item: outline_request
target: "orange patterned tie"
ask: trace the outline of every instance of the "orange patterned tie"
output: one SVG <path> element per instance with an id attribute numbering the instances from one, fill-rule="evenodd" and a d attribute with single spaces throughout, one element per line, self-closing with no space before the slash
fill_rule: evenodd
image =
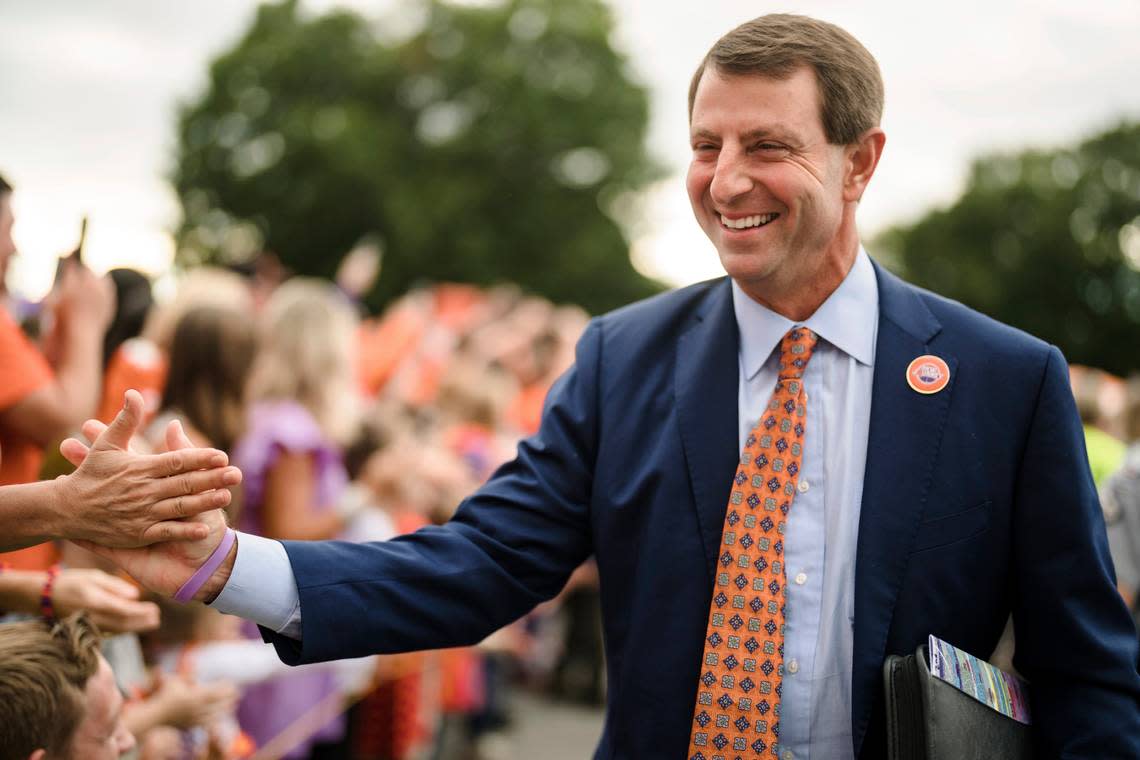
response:
<path id="1" fill-rule="evenodd" d="M 690 760 L 750 760 L 766 754 L 778 755 L 779 718 L 783 676 L 785 576 L 783 542 L 786 519 L 796 492 L 802 459 L 807 407 L 802 378 L 818 337 L 805 327 L 790 329 L 780 343 L 780 372 L 771 400 L 745 442 L 733 484 L 724 525 L 688 755 Z"/>

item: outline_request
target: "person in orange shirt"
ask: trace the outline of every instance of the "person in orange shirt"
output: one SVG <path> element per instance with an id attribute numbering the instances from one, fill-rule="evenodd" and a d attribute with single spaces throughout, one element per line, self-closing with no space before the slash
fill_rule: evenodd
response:
<path id="1" fill-rule="evenodd" d="M 150 280 L 143 273 L 127 268 L 117 268 L 109 271 L 106 276 L 114 283 L 116 304 L 114 316 L 104 336 L 103 349 L 103 376 L 102 391 L 95 418 L 107 424 L 118 413 L 125 390 L 137 389 L 144 397 L 148 422 L 160 405 L 162 389 L 166 379 L 167 363 L 163 352 L 151 342 L 140 337 L 154 303 Z"/>
<path id="2" fill-rule="evenodd" d="M 55 359 L 52 363 L 34 346 L 7 312 L 0 308 L 0 451 L 0 485 L 26 483 L 37 479 L 45 447 L 77 428 L 94 413 L 101 383 L 103 335 L 113 312 L 113 294 L 109 282 L 97 276 L 76 260 L 65 259 L 52 306 L 54 323 L 48 338 Z M 17 250 L 12 237 L 14 219 L 11 204 L 12 187 L 0 176 L 0 284 L 6 276 L 8 264 Z M 0 558 L 9 564 L 27 569 L 43 569 L 54 557 L 49 544 L 15 556 Z"/>

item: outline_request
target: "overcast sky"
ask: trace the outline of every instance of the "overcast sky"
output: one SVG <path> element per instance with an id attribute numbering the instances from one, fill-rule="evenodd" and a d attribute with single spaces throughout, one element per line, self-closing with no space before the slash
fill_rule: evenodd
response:
<path id="1" fill-rule="evenodd" d="M 806 0 L 786 4 L 720 0 L 612 0 L 618 27 L 614 40 L 653 95 L 651 148 L 675 173 L 649 193 L 646 220 L 631 231 L 638 265 L 676 284 L 718 274 L 715 254 L 693 222 L 681 181 L 687 160 L 686 90 L 692 69 L 715 39 L 737 24 L 761 13 L 793 10 L 832 21 L 854 33 L 879 60 L 886 84 L 886 152 L 858 216 L 865 236 L 952 199 L 960 189 L 970 158 L 986 150 L 1065 144 L 1126 118 L 1140 119 L 1140 3 L 1136 0 L 999 0 L 930 4 L 889 0 Z M 0 171 L 16 186 L 17 240 L 22 252 L 9 278 L 12 289 L 33 297 L 48 287 L 55 255 L 74 245 L 82 213 L 92 215 L 87 255 L 94 267 L 135 266 L 157 274 L 168 266 L 174 249 L 169 233 L 179 219 L 176 199 L 164 179 L 173 155 L 175 105 L 202 92 L 208 60 L 234 42 L 250 21 L 256 2 L 244 0 L 200 0 L 194 4 L 148 0 L 0 0 Z M 345 3 L 373 16 L 392 11 L 394 0 Z M 319 11 L 336 3 L 308 0 L 304 7 Z"/>

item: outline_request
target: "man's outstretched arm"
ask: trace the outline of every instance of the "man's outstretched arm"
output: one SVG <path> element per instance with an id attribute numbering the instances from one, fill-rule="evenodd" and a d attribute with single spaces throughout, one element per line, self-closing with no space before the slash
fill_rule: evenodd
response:
<path id="1" fill-rule="evenodd" d="M 203 539 L 209 531 L 200 524 L 180 521 L 184 517 L 227 505 L 231 497 L 227 487 L 240 482 L 240 472 L 229 464 L 224 451 L 193 447 L 158 455 L 143 455 L 130 451 L 128 442 L 143 420 L 143 400 L 136 391 L 128 391 L 123 408 L 109 427 L 100 426 L 90 449 L 71 438 L 60 447 L 78 465 L 75 472 L 50 481 L 0 487 L 0 551 L 8 551 L 54 539 L 78 539 L 110 546 L 135 547 L 159 541 Z"/>

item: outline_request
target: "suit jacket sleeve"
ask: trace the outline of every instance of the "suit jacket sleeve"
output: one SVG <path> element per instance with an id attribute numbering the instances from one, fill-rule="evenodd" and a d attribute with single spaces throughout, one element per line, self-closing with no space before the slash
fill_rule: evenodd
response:
<path id="1" fill-rule="evenodd" d="M 1137 670 L 1137 635 L 1126 609 L 1115 589 L 1115 577 L 1109 555 L 1103 517 L 1087 462 L 1081 428 L 1069 384 L 1066 363 L 1057 348 L 1051 348 L 1026 443 L 1015 499 L 1013 533 L 1017 594 L 1013 613 L 1016 638 L 1015 666 L 1031 683 L 1031 699 L 1039 757 L 1140 757 L 1140 707 Z"/>
<path id="2" fill-rule="evenodd" d="M 262 629 L 285 662 L 295 664 L 380 653 L 471 645 L 558 593 L 573 570 L 591 554 L 589 511 L 597 436 L 597 377 L 602 345 L 600 329 L 594 321 L 578 343 L 576 365 L 556 383 L 548 396 L 539 433 L 520 443 L 516 459 L 500 468 L 482 488 L 463 502 L 451 522 L 381 543 L 313 542 L 283 542 L 298 584 L 302 626 L 300 642 Z"/>

